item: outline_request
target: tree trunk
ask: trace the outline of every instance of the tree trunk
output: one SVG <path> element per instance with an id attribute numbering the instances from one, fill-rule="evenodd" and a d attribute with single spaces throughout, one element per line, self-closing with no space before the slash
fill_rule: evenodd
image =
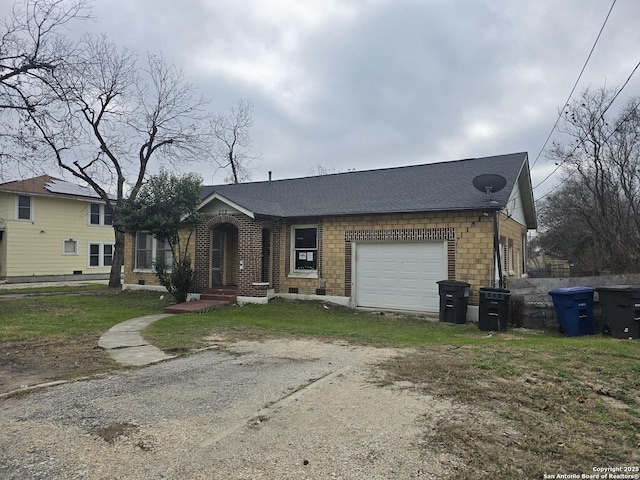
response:
<path id="1" fill-rule="evenodd" d="M 109 287 L 117 288 L 121 287 L 121 279 L 122 267 L 124 262 L 125 233 L 122 226 L 118 226 L 114 223 L 115 242 L 114 253 L 113 253 L 111 269 L 109 281 Z"/>

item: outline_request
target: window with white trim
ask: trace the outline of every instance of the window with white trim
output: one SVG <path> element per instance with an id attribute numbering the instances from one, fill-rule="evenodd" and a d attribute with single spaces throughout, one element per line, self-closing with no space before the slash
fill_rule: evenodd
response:
<path id="1" fill-rule="evenodd" d="M 514 260 L 515 256 L 514 247 L 512 243 L 508 245 L 507 252 L 507 269 L 508 275 L 513 276 L 515 275 L 515 262 Z"/>
<path id="2" fill-rule="evenodd" d="M 112 218 L 111 214 L 109 210 L 105 204 L 91 203 L 89 210 L 89 221 L 90 225 L 112 226 Z"/>
<path id="3" fill-rule="evenodd" d="M 110 243 L 99 243 L 89 243 L 88 248 L 88 267 L 110 267 L 112 264 L 114 248 L 114 244 Z"/>
<path id="4" fill-rule="evenodd" d="M 63 239 L 62 242 L 62 255 L 78 255 L 78 240 L 72 239 Z"/>
<path id="5" fill-rule="evenodd" d="M 141 232 L 136 235 L 136 247 L 135 270 L 152 270 L 154 265 L 158 258 L 164 258 L 165 264 L 170 269 L 173 260 L 171 248 L 168 242 L 163 242 L 158 240 L 148 233 Z"/>
<path id="6" fill-rule="evenodd" d="M 291 243 L 292 247 L 291 252 L 292 257 L 291 266 L 292 272 L 308 273 L 317 272 L 318 258 L 318 228 L 314 225 L 302 225 L 292 227 L 292 239 Z"/>
<path id="7" fill-rule="evenodd" d="M 28 196 L 18 195 L 16 201 L 16 219 L 20 220 L 31 221 L 33 220 L 33 202 L 32 197 Z"/>
<path id="8" fill-rule="evenodd" d="M 528 269 L 527 268 L 527 238 L 526 234 L 523 234 L 521 238 L 521 260 L 520 265 L 522 274 L 527 273 Z"/>

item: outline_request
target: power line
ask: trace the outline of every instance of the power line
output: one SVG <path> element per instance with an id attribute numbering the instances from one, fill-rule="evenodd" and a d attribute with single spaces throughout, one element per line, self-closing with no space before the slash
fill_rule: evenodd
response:
<path id="1" fill-rule="evenodd" d="M 633 76 L 640 66 L 640 62 L 638 62 L 632 71 L 618 91 L 614 96 L 609 104 L 602 113 L 600 117 L 600 119 L 604 119 L 604 115 L 611 106 L 622 91 L 627 85 Z M 607 137 L 607 141 L 608 139 L 610 137 Z M 635 110 L 636 106 L 633 110 Z M 624 119 L 628 118 L 628 116 Z"/>
<path id="2" fill-rule="evenodd" d="M 609 10 L 592 47 L 576 81 L 564 105 L 568 104 L 576 89 L 599 40 L 617 0 L 613 0 L 612 4 Z M 551 137 L 556 129 L 562 115 L 562 110 L 558 115 L 551 130 L 532 165 L 531 168 L 533 168 L 539 160 Z"/>
<path id="3" fill-rule="evenodd" d="M 640 62 L 638 62 L 623 84 L 613 97 L 607 106 L 602 112 L 599 119 L 604 121 L 604 114 L 608 111 L 622 91 L 627 85 L 640 66 Z M 609 140 L 618 130 L 619 126 L 625 123 L 635 112 L 640 106 L 640 102 L 638 102 L 625 116 L 613 130 L 601 143 L 606 144 Z M 544 179 L 531 189 L 534 190 L 538 188 L 557 172 L 557 170 L 563 165 L 560 162 L 553 171 Z M 555 187 L 537 200 L 535 201 L 540 201 L 551 193 L 556 190 L 570 178 L 573 174 L 572 172 L 568 177 L 563 180 Z M 580 142 L 574 146 L 572 151 L 567 156 L 572 156 L 580 146 Z"/>

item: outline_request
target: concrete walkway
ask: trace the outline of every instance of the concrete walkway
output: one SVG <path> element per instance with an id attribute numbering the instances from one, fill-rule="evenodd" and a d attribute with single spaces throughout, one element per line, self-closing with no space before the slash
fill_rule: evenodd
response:
<path id="1" fill-rule="evenodd" d="M 118 324 L 112 327 L 99 338 L 98 346 L 106 350 L 113 359 L 121 364 L 129 366 L 139 366 L 146 365 L 173 358 L 176 356 L 167 355 L 161 350 L 145 341 L 140 333 L 152 323 L 160 319 L 170 316 L 170 314 L 157 314 L 132 319 Z"/>

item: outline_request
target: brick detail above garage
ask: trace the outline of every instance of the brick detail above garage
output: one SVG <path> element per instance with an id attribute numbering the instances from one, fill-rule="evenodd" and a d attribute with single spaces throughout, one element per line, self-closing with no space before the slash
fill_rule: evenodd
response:
<path id="1" fill-rule="evenodd" d="M 427 228 L 405 229 L 373 230 L 357 230 L 345 231 L 345 242 L 360 241 L 400 241 L 423 240 L 455 240 L 455 230 L 452 226 L 445 228 Z"/>

